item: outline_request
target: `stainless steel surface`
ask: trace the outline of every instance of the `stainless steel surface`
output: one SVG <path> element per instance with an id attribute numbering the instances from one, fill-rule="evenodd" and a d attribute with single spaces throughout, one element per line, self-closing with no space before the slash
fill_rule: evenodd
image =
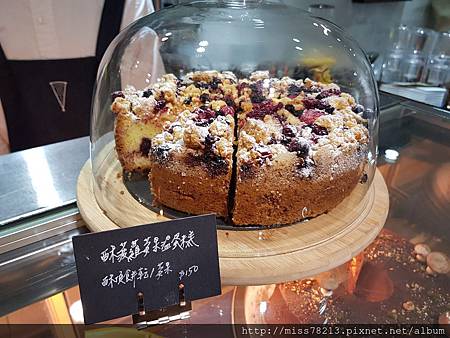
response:
<path id="1" fill-rule="evenodd" d="M 87 232 L 87 228 L 79 228 L 59 235 L 7 253 L 0 256 L 0 317 L 6 314 L 67 289 L 77 284 L 77 279 L 76 270 L 72 247 L 71 237 Z"/>
<path id="2" fill-rule="evenodd" d="M 76 182 L 82 166 L 89 157 L 89 137 L 72 140 L 35 148 L 6 155 L 0 156 L 0 226 L 26 217 L 75 202 L 76 197 Z"/>
<path id="3" fill-rule="evenodd" d="M 20 221 L 9 224 L 3 227 L 0 231 L 0 254 L 23 247 L 30 244 L 38 241 L 42 241 L 49 238 L 74 229 L 85 226 L 85 224 L 81 217 L 75 204 L 72 204 L 61 208 Z"/>

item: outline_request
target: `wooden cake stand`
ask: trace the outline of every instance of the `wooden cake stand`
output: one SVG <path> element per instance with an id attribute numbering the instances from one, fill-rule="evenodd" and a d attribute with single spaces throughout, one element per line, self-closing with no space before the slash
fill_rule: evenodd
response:
<path id="1" fill-rule="evenodd" d="M 278 228 L 240 231 L 218 229 L 218 239 L 221 277 L 223 285 L 253 285 L 277 283 L 308 277 L 336 267 L 348 261 L 364 249 L 373 241 L 384 225 L 389 207 L 388 191 L 382 176 L 377 169 L 373 181 L 365 195 L 365 187 L 361 184 L 338 206 L 330 212 L 309 220 Z M 168 220 L 165 216 L 142 205 L 129 193 L 122 180 L 122 169 L 112 147 L 102 163 L 102 169 L 98 170 L 95 183 L 92 173 L 91 163 L 89 159 L 82 169 L 78 180 L 77 191 L 77 202 L 82 217 L 91 231 L 96 232 Z"/>

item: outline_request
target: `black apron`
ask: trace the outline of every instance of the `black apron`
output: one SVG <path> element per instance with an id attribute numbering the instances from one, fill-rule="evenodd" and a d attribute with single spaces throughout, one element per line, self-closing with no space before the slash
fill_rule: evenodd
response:
<path id="1" fill-rule="evenodd" d="M 99 63 L 106 49 L 115 36 L 119 34 L 125 0 L 105 0 L 99 29 L 95 56 L 82 58 L 49 60 L 28 60 L 22 61 L 6 59 L 0 44 L 0 97 L 5 114 L 8 129 L 11 152 L 88 135 L 89 131 L 91 104 L 94 84 Z"/>

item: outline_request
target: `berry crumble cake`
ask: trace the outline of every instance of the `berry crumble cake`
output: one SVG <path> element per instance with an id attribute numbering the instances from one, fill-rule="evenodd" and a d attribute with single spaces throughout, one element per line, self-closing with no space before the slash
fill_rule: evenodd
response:
<path id="1" fill-rule="evenodd" d="M 325 84 L 308 80 L 296 80 L 289 78 L 270 78 L 268 72 L 261 71 L 252 73 L 250 77 L 238 80 L 231 72 L 206 71 L 190 73 L 180 80 L 170 74 L 144 91 L 126 90 L 114 100 L 113 110 L 116 114 L 116 148 L 124 170 L 133 171 L 150 169 L 149 177 L 151 189 L 155 200 L 174 209 L 194 214 L 213 212 L 232 221 L 236 225 L 263 225 L 288 224 L 305 218 L 319 215 L 335 207 L 352 191 L 364 174 L 369 141 L 366 120 L 362 117 L 363 107 L 357 104 L 352 96 L 342 92 L 336 84 Z M 144 119 L 133 120 L 134 116 L 151 115 L 149 129 L 141 128 L 132 138 L 136 140 L 131 147 L 120 146 L 130 138 L 119 119 L 124 101 L 130 123 L 145 124 Z M 147 90 L 151 93 L 145 99 L 152 98 L 152 105 L 142 98 Z M 162 99 L 165 103 L 163 110 L 154 108 Z M 160 87 L 174 88 L 170 95 Z"/>

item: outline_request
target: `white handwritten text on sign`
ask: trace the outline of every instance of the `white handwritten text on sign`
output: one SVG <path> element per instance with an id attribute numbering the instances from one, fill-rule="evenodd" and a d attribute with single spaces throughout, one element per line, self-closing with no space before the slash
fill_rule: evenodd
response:
<path id="1" fill-rule="evenodd" d="M 138 226 L 74 237 L 73 242 L 82 301 L 86 324 L 97 322 L 132 314 L 137 312 L 136 293 L 143 293 L 145 298 L 145 307 L 148 311 L 178 304 L 178 285 L 184 283 L 184 295 L 186 300 L 193 300 L 220 294 L 220 277 L 218 259 L 216 224 L 215 215 L 206 215 Z"/>

